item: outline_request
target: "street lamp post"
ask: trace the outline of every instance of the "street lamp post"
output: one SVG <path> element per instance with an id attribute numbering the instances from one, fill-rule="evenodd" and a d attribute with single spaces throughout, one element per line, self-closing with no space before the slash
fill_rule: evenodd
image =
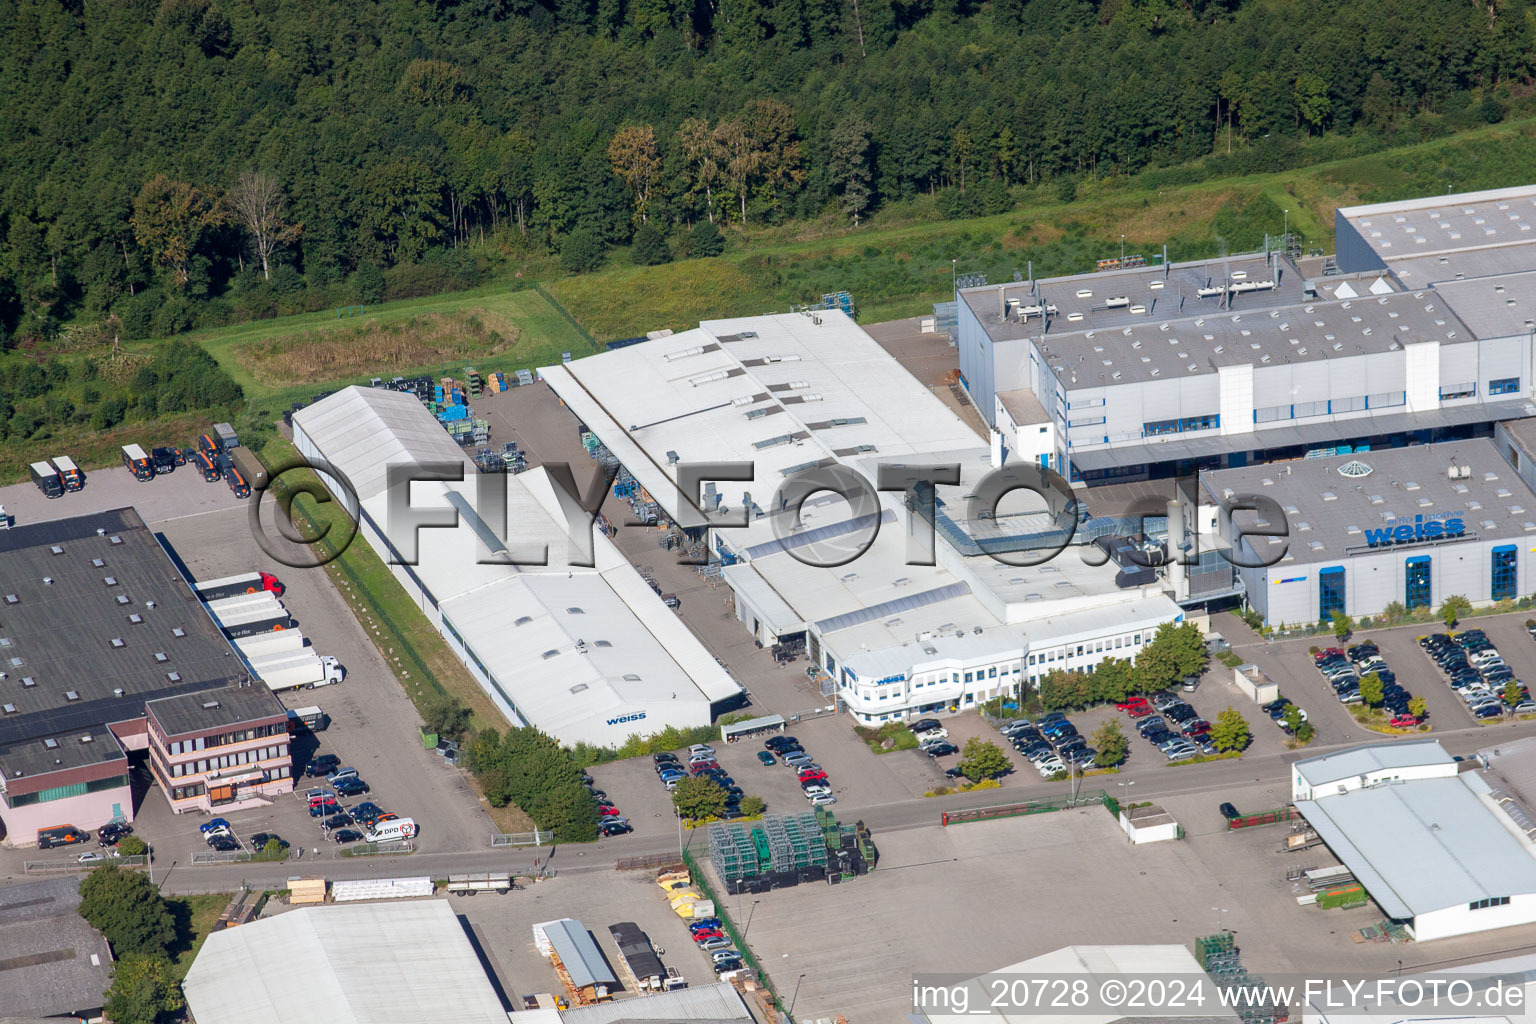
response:
<path id="1" fill-rule="evenodd" d="M 754 899 L 749 909 L 742 933 L 743 942 L 745 942 L 750 929 L 750 925 L 756 906 L 762 901 Z"/>
<path id="2" fill-rule="evenodd" d="M 1120 805 L 1120 810 L 1121 814 L 1126 816 L 1127 825 L 1129 824 L 1129 816 L 1126 806 L 1126 799 L 1128 795 L 1128 787 L 1135 785 L 1135 780 L 1122 780 L 1119 784 L 1121 792 Z M 1126 832 L 1128 845 L 1132 844 L 1132 837 L 1130 829 L 1127 827 Z"/>
<path id="3" fill-rule="evenodd" d="M 788 1012 L 789 1017 L 793 1020 L 793 1013 L 797 998 L 800 985 L 806 975 L 803 973 L 798 976 L 796 985 L 793 993 Z"/>
<path id="4" fill-rule="evenodd" d="M 952 292 L 955 299 L 958 300 L 957 269 L 957 258 L 952 258 Z"/>

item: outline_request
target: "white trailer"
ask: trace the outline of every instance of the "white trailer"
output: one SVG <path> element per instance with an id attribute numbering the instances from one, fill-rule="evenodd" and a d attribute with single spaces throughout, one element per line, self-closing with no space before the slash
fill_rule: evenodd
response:
<path id="1" fill-rule="evenodd" d="M 289 629 L 274 633 L 261 634 L 240 638 L 234 641 L 235 645 L 247 658 L 252 661 L 280 653 L 296 653 L 306 648 L 306 638 L 299 629 Z"/>
<path id="2" fill-rule="evenodd" d="M 450 893 L 471 895 L 481 892 L 495 892 L 505 894 L 514 888 L 512 877 L 508 872 L 479 872 L 475 873 L 449 874 L 446 891 Z"/>
<path id="3" fill-rule="evenodd" d="M 344 678 L 344 670 L 335 657 L 314 655 L 307 659 L 264 667 L 256 667 L 257 675 L 274 692 L 284 690 L 303 688 L 313 688 L 339 682 Z"/>
<path id="4" fill-rule="evenodd" d="M 282 607 L 281 601 L 271 592 L 262 591 L 249 594 L 240 594 L 212 600 L 206 602 L 211 612 L 217 615 L 232 613 L 243 609 L 269 606 Z"/>

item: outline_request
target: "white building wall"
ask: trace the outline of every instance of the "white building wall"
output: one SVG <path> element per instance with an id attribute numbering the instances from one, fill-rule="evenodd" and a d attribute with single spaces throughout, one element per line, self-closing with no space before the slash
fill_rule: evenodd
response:
<path id="1" fill-rule="evenodd" d="M 1440 344 L 1436 341 L 1421 341 L 1406 345 L 1404 350 L 1405 364 L 1405 380 L 1407 396 L 1407 412 L 1425 412 L 1440 408 L 1441 367 Z"/>
<path id="2" fill-rule="evenodd" d="M 1218 367 L 1221 425 L 1222 434 L 1245 433 L 1254 429 L 1254 369 L 1252 364 L 1226 365 Z"/>
<path id="3" fill-rule="evenodd" d="M 1297 763 L 1292 765 L 1292 802 L 1320 799 L 1375 785 L 1384 781 L 1412 781 L 1428 779 L 1455 777 L 1461 768 L 1456 761 L 1441 762 L 1376 769 L 1361 775 L 1356 775 L 1321 784 L 1315 790 L 1303 776 Z"/>
<path id="4" fill-rule="evenodd" d="M 1536 894 L 1511 894 L 1509 904 L 1473 910 L 1463 904 L 1428 913 L 1420 913 L 1414 918 L 1412 929 L 1416 940 L 1421 942 L 1496 929 L 1530 924 L 1536 921 Z"/>

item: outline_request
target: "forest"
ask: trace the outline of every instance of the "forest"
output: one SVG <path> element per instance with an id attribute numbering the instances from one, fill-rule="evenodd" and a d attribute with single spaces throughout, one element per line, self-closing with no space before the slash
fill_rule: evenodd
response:
<path id="1" fill-rule="evenodd" d="M 951 219 L 1009 210 L 1019 189 L 1044 187 L 1068 204 L 1082 181 L 1202 162 L 1212 174 L 1278 170 L 1341 147 L 1355 153 L 1501 120 L 1527 93 L 1533 72 L 1533 14 L 1528 0 L 1355 0 L 617 0 L 0 0 L 0 100 L 0 349 L 53 340 L 66 325 L 90 322 L 127 341 L 299 311 L 475 286 L 513 262 L 542 259 L 572 274 L 598 267 L 617 246 L 637 265 L 714 253 L 740 231 L 799 219 L 852 226 L 921 195 Z"/>

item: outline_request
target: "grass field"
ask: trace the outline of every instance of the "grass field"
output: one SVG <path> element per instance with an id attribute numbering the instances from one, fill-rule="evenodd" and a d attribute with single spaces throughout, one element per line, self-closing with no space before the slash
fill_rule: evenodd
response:
<path id="1" fill-rule="evenodd" d="M 179 980 L 184 978 L 201 947 L 234 893 L 190 895 L 168 899 L 167 903 L 177 926 L 177 939 L 173 954 L 174 975 Z"/>
<path id="2" fill-rule="evenodd" d="M 1536 120 L 1527 119 L 1456 134 L 1451 137 L 1298 170 L 1152 188 L 1135 176 L 1080 184 L 1077 201 L 1064 206 L 1048 188 L 1016 189 L 1020 205 L 1005 214 L 962 221 L 942 221 L 919 202 L 876 216 L 863 228 L 791 225 L 735 236 L 726 256 L 643 268 L 618 266 L 552 283 L 549 290 L 600 340 L 639 335 L 656 328 L 690 328 L 703 319 L 759 314 L 817 300 L 825 292 L 848 289 L 858 303 L 860 322 L 872 322 L 922 314 L 950 294 L 951 271 L 985 273 L 992 282 L 1032 270 L 1038 276 L 1090 271 L 1094 260 L 1119 254 L 1122 234 L 1126 251 L 1153 256 L 1166 245 L 1171 259 L 1189 259 L 1262 248 L 1265 233 L 1278 237 L 1288 226 L 1311 246 L 1331 251 L 1335 207 L 1450 191 L 1465 191 L 1527 183 L 1536 154 Z"/>

